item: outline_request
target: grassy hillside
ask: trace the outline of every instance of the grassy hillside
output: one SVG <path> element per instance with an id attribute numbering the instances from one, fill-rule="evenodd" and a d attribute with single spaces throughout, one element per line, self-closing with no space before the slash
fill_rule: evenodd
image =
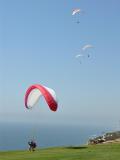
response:
<path id="1" fill-rule="evenodd" d="M 44 149 L 40 149 L 34 152 L 24 151 L 14 151 L 4 152 L 0 152 L 0 160 L 119 160 L 120 158 L 120 144 L 105 144 L 103 145 L 86 146 L 76 147 L 60 147 Z"/>

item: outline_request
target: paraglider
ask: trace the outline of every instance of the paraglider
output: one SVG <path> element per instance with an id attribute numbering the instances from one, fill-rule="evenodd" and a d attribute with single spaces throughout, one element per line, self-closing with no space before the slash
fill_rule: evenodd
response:
<path id="1" fill-rule="evenodd" d="M 79 18 L 81 12 L 82 14 L 82 10 L 79 8 L 75 8 L 77 9 L 73 9 L 72 14 L 72 16 L 74 16 L 76 20 L 76 24 L 77 22 L 79 25 L 80 21 Z"/>
<path id="2" fill-rule="evenodd" d="M 27 90 L 25 94 L 25 98 L 24 100 L 25 106 L 27 109 L 31 109 L 32 108 L 36 105 L 39 100 L 41 96 L 43 96 L 46 102 L 50 109 L 51 110 L 55 112 L 57 110 L 58 106 L 58 104 L 56 94 L 54 90 L 52 89 L 39 84 L 33 84 L 35 85 L 31 85 Z M 33 133 L 31 137 L 32 138 L 29 138 L 33 140 L 31 140 L 28 143 L 30 152 L 31 151 L 35 151 L 35 150 L 37 146 L 37 144 L 35 140 L 34 141 L 33 139 L 35 139 L 35 135 Z"/>
<path id="3" fill-rule="evenodd" d="M 25 97 L 25 105 L 27 109 L 33 108 L 40 98 L 42 96 L 45 98 L 46 102 L 51 110 L 54 111 L 56 111 L 58 107 L 58 105 L 56 95 L 54 90 L 50 88 L 44 86 L 42 85 L 36 84 L 31 86 L 30 86 L 26 92 Z"/>
<path id="4" fill-rule="evenodd" d="M 78 54 L 74 57 L 77 59 L 79 59 L 80 65 L 82 62 L 81 61 L 81 57 L 83 57 L 83 55 L 82 54 Z"/>
<path id="5" fill-rule="evenodd" d="M 82 48 L 83 52 L 87 53 L 87 56 L 89 59 L 90 55 L 90 49 L 94 48 L 94 46 L 90 44 L 86 44 L 88 45 L 84 45 Z"/>

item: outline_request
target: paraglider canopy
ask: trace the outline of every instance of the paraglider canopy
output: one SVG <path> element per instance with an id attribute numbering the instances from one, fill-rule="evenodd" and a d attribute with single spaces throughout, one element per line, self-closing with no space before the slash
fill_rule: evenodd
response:
<path id="1" fill-rule="evenodd" d="M 79 54 L 74 57 L 76 58 L 83 57 L 83 55 L 81 54 Z"/>
<path id="2" fill-rule="evenodd" d="M 90 44 L 86 44 L 88 45 L 84 45 L 82 49 L 84 51 L 90 48 L 94 48 L 94 46 Z"/>
<path id="3" fill-rule="evenodd" d="M 41 96 L 43 96 L 45 99 L 49 107 L 52 111 L 56 111 L 58 106 L 56 95 L 54 90 L 50 88 L 44 86 L 42 85 L 37 84 L 30 86 L 26 92 L 25 97 L 25 104 L 26 108 L 31 109 L 29 108 L 33 108 L 38 101 Z"/>
<path id="4" fill-rule="evenodd" d="M 89 44 L 85 45 L 82 47 L 82 49 L 86 54 L 87 52 L 87 56 L 89 59 L 91 50 L 92 49 L 95 47 L 93 45 Z"/>
<path id="5" fill-rule="evenodd" d="M 73 9 L 72 14 L 73 15 L 80 13 L 81 9 L 80 11 L 80 8 L 76 8 L 78 9 Z"/>

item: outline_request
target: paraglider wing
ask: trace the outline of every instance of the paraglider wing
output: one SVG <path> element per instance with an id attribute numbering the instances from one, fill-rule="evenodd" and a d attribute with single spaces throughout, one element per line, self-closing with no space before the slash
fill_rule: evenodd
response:
<path id="1" fill-rule="evenodd" d="M 83 46 L 82 50 L 84 51 L 89 48 L 94 48 L 94 46 L 89 44 L 88 44 L 84 46 Z"/>
<path id="2" fill-rule="evenodd" d="M 79 54 L 74 57 L 76 58 L 83 57 L 83 55 L 81 54 Z"/>
<path id="3" fill-rule="evenodd" d="M 49 107 L 52 111 L 56 111 L 58 106 L 57 101 L 56 95 L 53 89 L 37 84 L 30 86 L 26 92 L 25 97 L 25 104 L 26 108 L 30 109 L 31 108 L 36 104 L 41 96 L 43 96 L 45 99 Z"/>
<path id="4" fill-rule="evenodd" d="M 80 9 L 78 8 L 79 9 L 75 9 L 72 11 L 72 15 L 74 15 L 78 13 L 80 13 Z"/>

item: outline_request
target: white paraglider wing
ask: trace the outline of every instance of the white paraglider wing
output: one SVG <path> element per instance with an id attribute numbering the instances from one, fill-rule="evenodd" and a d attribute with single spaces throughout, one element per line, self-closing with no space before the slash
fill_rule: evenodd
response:
<path id="1" fill-rule="evenodd" d="M 83 55 L 81 54 L 79 54 L 74 57 L 76 58 L 83 57 Z"/>
<path id="2" fill-rule="evenodd" d="M 89 48 L 94 48 L 94 46 L 89 44 L 88 44 L 84 46 L 83 46 L 82 50 L 84 51 L 88 49 Z"/>
<path id="3" fill-rule="evenodd" d="M 80 13 L 81 10 L 78 8 L 79 9 L 75 9 L 72 11 L 72 15 L 74 15 L 78 13 Z"/>
<path id="4" fill-rule="evenodd" d="M 35 104 L 36 105 L 42 95 L 42 92 L 41 94 L 40 90 L 37 89 L 33 89 L 30 93 L 27 101 L 28 108 L 32 108 Z"/>

